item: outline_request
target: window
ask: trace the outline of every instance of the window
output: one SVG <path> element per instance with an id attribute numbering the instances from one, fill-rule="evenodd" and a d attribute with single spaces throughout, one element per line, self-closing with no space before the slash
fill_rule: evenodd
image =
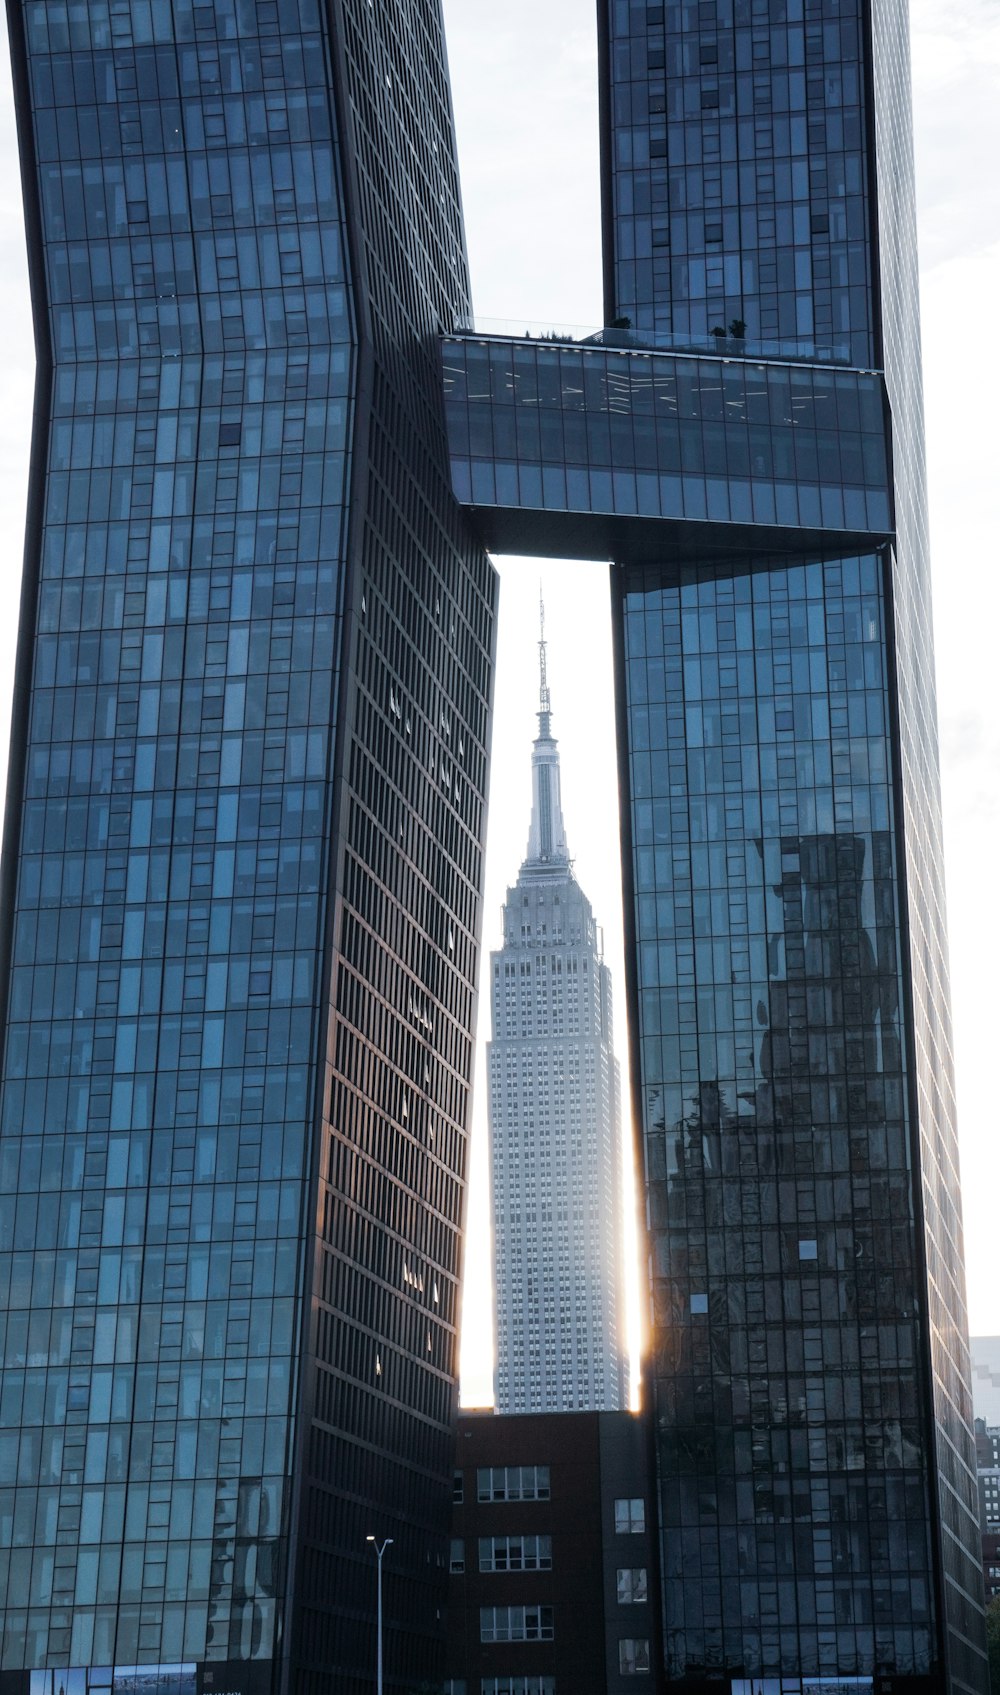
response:
<path id="1" fill-rule="evenodd" d="M 550 1499 L 550 1475 L 548 1466 L 508 1466 L 504 1467 L 479 1468 L 477 1474 L 478 1498 L 479 1502 L 546 1500 Z"/>
<path id="2" fill-rule="evenodd" d="M 453 1474 L 453 1504 L 462 1504 L 464 1500 L 464 1493 L 463 1472 L 460 1470 L 455 1470 Z"/>
<path id="3" fill-rule="evenodd" d="M 617 1534 L 637 1534 L 645 1532 L 645 1517 L 644 1502 L 642 1498 L 631 1498 L 629 1499 L 616 1499 L 614 1504 L 615 1516 L 615 1530 Z"/>
<path id="4" fill-rule="evenodd" d="M 550 1570 L 552 1565 L 551 1537 L 544 1535 L 513 1535 L 479 1539 L 479 1568 L 481 1572 L 499 1572 L 529 1570 Z"/>
<path id="5" fill-rule="evenodd" d="M 480 1609 L 480 1638 L 482 1642 L 546 1641 L 553 1639 L 553 1609 L 547 1606 L 528 1605 L 522 1606 L 485 1607 Z"/>
<path id="6" fill-rule="evenodd" d="M 646 1673 L 650 1671 L 648 1639 L 625 1638 L 619 1640 L 619 1663 L 620 1673 L 624 1675 Z"/>
<path id="7" fill-rule="evenodd" d="M 481 1695 L 555 1695 L 555 1677 L 543 1675 L 530 1675 L 502 1674 L 498 1676 L 486 1677 L 481 1680 Z"/>
<path id="8" fill-rule="evenodd" d="M 454 1678 L 450 1679 L 446 1678 L 443 1687 L 443 1695 L 467 1695 L 467 1684 L 465 1679 Z"/>
<path id="9" fill-rule="evenodd" d="M 465 1545 L 463 1539 L 452 1539 L 450 1546 L 450 1564 L 449 1568 L 451 1573 L 463 1573 L 465 1569 Z"/>
<path id="10" fill-rule="evenodd" d="M 646 1568 L 619 1568 L 617 1572 L 617 1596 L 619 1604 L 628 1604 L 641 1603 L 647 1601 L 647 1575 Z"/>

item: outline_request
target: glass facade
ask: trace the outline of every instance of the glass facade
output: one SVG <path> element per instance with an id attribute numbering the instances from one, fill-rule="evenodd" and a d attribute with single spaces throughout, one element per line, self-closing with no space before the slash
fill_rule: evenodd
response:
<path id="1" fill-rule="evenodd" d="M 659 1567 L 666 1678 L 673 1684 L 978 1693 L 986 1683 L 948 1013 L 924 484 L 905 3 L 901 0 L 601 0 L 608 319 L 650 341 L 728 331 L 716 360 L 609 348 L 446 340 L 450 464 L 435 343 L 470 315 L 441 19 L 435 0 L 395 9 L 342 0 L 9 0 L 39 351 L 38 401 L 0 920 L 0 990 L 6 1017 L 0 1126 L 0 1695 L 79 1695 L 140 1685 L 151 1695 L 361 1695 L 374 1657 L 374 1571 L 366 1535 L 386 1536 L 387 1660 L 401 1683 L 436 1679 L 448 1540 L 460 1230 L 476 994 L 495 577 L 459 506 L 518 515 L 518 543 L 614 557 L 633 1035 L 647 1188 Z M 746 337 L 798 342 L 800 363 L 741 359 Z M 854 370 L 815 363 L 822 346 L 848 349 Z"/>
<path id="2" fill-rule="evenodd" d="M 671 547 L 643 567 L 626 553 L 615 576 L 620 686 L 630 731 L 620 744 L 630 812 L 636 1071 L 641 1076 L 653 1293 L 653 1377 L 660 1490 L 664 1636 L 668 1678 L 912 1678 L 967 1691 L 985 1687 L 947 978 L 923 456 L 907 9 L 901 0 L 720 0 L 717 5 L 607 3 L 600 6 L 605 104 L 606 300 L 609 317 L 644 337 L 728 331 L 850 344 L 855 365 L 885 370 L 893 539 L 877 551 L 750 537 L 742 560 Z"/>
<path id="3" fill-rule="evenodd" d="M 775 1673 L 928 1675 L 938 1654 L 929 1522 L 929 1460 L 922 1387 L 922 1305 L 908 1121 L 894 785 L 882 559 L 872 555 L 834 561 L 761 560 L 753 568 L 625 574 L 625 626 L 641 1060 L 655 1344 L 650 1369 L 660 1421 L 660 1483 L 667 1674 L 676 1679 L 695 1666 L 743 1666 L 750 1678 Z"/>
<path id="4" fill-rule="evenodd" d="M 880 374 L 830 367 L 621 351 L 533 342 L 453 338 L 444 343 L 444 388 L 454 488 L 460 499 L 474 506 L 659 520 L 885 534 L 890 528 L 884 389 Z M 585 521 L 567 535 L 567 548 L 588 538 Z M 649 546 L 662 548 L 661 522 L 649 526 Z"/>
<path id="5" fill-rule="evenodd" d="M 319 0 L 20 1 L 10 7 L 39 349 L 38 402 L 5 855 L 2 971 L 6 1021 L 0 1125 L 0 1688 L 12 1695 L 128 1688 L 159 1694 L 365 1688 L 374 1652 L 374 1569 L 366 1533 L 393 1536 L 400 1564 L 387 1563 L 388 1653 L 414 1682 L 438 1674 L 455 1404 L 457 1282 L 475 989 L 495 579 L 449 495 L 430 328 L 468 308 L 440 22 L 429 14 L 394 34 L 361 3 L 329 11 Z M 337 136 L 379 87 L 378 134 L 346 157 Z M 425 153 L 403 167 L 401 141 L 413 103 L 426 110 Z M 399 198 L 369 191 L 389 161 Z"/>
<path id="6" fill-rule="evenodd" d="M 870 240 L 872 103 L 866 73 L 866 17 L 858 0 L 729 0 L 710 5 L 668 0 L 651 5 L 628 0 L 602 0 L 607 96 L 611 120 L 606 153 L 610 191 L 609 304 L 639 331 L 704 334 L 739 320 L 750 336 L 799 338 L 805 343 L 848 345 L 855 365 L 870 366 L 875 345 Z"/>
<path id="7" fill-rule="evenodd" d="M 2 1108 L 6 1323 L 2 1414 L 4 1668 L 273 1657 L 278 1633 L 305 1264 L 301 1248 L 326 910 L 334 683 L 353 364 L 339 181 L 319 14 L 278 39 L 248 26 L 184 32 L 164 7 L 143 21 L 100 7 L 24 7 L 53 372 L 11 947 Z M 269 51 L 280 99 L 268 106 L 263 58 Z"/>
<path id="8" fill-rule="evenodd" d="M 878 0 L 871 8 L 872 82 L 882 141 L 875 151 L 881 302 L 879 329 L 890 408 L 896 540 L 892 553 L 893 656 L 895 667 L 914 1058 L 913 1063 L 926 1262 L 930 1395 L 939 1490 L 942 1601 L 948 1670 L 956 1685 L 977 1689 L 982 1685 L 981 1558 L 974 1448 L 969 1434 L 973 1418 L 950 1008 L 925 466 L 910 80 L 908 9 L 900 0 Z"/>
<path id="9" fill-rule="evenodd" d="M 455 485 L 491 544 L 613 559 L 633 1076 L 639 1086 L 650 1270 L 650 1365 L 665 1680 L 683 1688 L 846 1689 L 984 1691 L 986 1683 L 948 1000 L 924 474 L 907 18 L 905 0 L 600 0 L 606 330 L 582 346 L 545 340 L 445 341 L 445 378 Z M 779 339 L 792 364 L 759 359 L 759 345 Z M 715 335 L 718 358 L 695 357 L 693 345 Z"/>

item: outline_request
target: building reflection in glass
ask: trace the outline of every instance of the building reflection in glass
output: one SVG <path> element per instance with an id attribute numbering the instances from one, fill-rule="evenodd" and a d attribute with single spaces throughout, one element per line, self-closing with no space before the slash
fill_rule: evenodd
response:
<path id="1" fill-rule="evenodd" d="M 795 1674 L 804 1664 L 839 1677 L 931 1671 L 937 1651 L 932 1624 L 927 1455 L 918 1385 L 917 1238 L 907 1137 L 896 863 L 880 560 L 875 556 L 831 562 L 771 562 L 738 575 L 703 564 L 675 574 L 628 572 L 624 634 L 630 723 L 634 886 L 648 1190 L 668 1676 Z"/>

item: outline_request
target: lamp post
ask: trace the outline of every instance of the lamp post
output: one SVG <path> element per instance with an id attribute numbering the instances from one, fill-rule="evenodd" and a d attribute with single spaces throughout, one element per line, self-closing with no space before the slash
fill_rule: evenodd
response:
<path id="1" fill-rule="evenodd" d="M 393 1538 L 385 1538 L 380 1545 L 372 1534 L 365 1539 L 374 1546 L 377 1558 L 377 1695 L 383 1695 L 383 1636 L 382 1613 L 382 1561 L 386 1548 L 393 1544 Z"/>

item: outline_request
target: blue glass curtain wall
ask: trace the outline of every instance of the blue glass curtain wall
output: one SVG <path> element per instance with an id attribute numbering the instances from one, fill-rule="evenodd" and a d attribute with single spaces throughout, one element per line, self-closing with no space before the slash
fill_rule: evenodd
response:
<path id="1" fill-rule="evenodd" d="M 455 494 L 468 504 L 704 522 L 886 533 L 890 525 L 883 383 L 878 373 L 816 366 L 688 357 L 519 340 L 448 339 L 443 345 L 445 401 Z"/>
<path id="2" fill-rule="evenodd" d="M 705 1674 L 853 1676 L 932 1673 L 941 1650 L 934 1603 L 921 1334 L 921 1262 L 914 1197 L 904 1035 L 897 841 L 887 664 L 884 559 L 875 554 L 829 562 L 770 560 L 741 572 L 706 566 L 623 574 L 623 652 L 628 716 L 639 1051 L 652 1283 L 651 1373 L 657 1409 L 666 1660 L 670 1678 Z"/>
<path id="3" fill-rule="evenodd" d="M 606 166 L 611 186 L 612 214 L 606 234 L 614 249 L 614 311 L 641 331 L 703 334 L 740 319 L 750 336 L 798 338 L 807 343 L 848 343 L 859 366 L 872 363 L 873 323 L 869 230 L 870 196 L 864 14 L 855 0 L 831 8 L 813 0 L 727 0 L 710 8 L 669 0 L 652 5 L 606 0 L 611 135 L 606 139 Z"/>
<path id="4" fill-rule="evenodd" d="M 919 1567 L 916 1495 L 892 1514 L 906 1521 L 910 1549 L 891 1548 L 892 1569 L 902 1560 L 891 1630 L 885 1630 L 885 1571 L 852 1552 L 833 1572 L 838 1581 L 857 1568 L 859 1596 L 834 1595 L 834 1636 L 814 1637 L 809 1584 L 799 1598 L 800 1658 L 792 1665 L 789 1589 L 768 1592 L 768 1630 L 740 1602 L 749 1648 L 743 1655 L 735 1602 L 740 1550 L 722 1542 L 722 1571 L 732 1578 L 725 1617 L 706 1626 L 712 1654 L 752 1672 L 760 1654 L 771 1672 L 817 1675 L 843 1652 L 840 1674 L 928 1675 L 939 1685 L 973 1692 L 984 1688 L 979 1560 L 949 1007 L 923 443 L 908 17 L 906 1 L 730 0 L 697 8 L 680 0 L 602 0 L 607 322 L 626 322 L 638 336 L 702 335 L 716 327 L 753 337 L 799 337 L 803 357 L 816 345 L 849 343 L 855 364 L 885 370 L 893 539 L 885 560 L 882 653 L 863 662 L 883 667 L 891 709 L 880 766 L 888 773 L 889 825 L 849 828 L 860 868 L 853 872 L 837 814 L 838 796 L 874 813 L 878 793 L 851 731 L 839 773 L 833 747 L 813 766 L 823 783 L 815 787 L 801 758 L 806 721 L 792 713 L 792 749 L 783 753 L 776 728 L 777 790 L 796 786 L 785 840 L 813 835 L 780 872 L 801 879 L 804 936 L 821 918 L 826 898 L 811 894 L 832 805 L 836 872 L 824 870 L 819 888 L 833 881 L 841 913 L 852 906 L 851 880 L 873 876 L 878 832 L 889 828 L 894 856 L 891 883 L 901 965 L 898 1034 L 906 1064 L 906 1155 L 914 1176 L 906 1343 L 884 1323 L 877 1349 L 895 1345 L 906 1364 L 908 1419 L 918 1407 L 927 1475 L 925 1535 L 933 1552 L 928 1606 L 935 1623 L 929 1637 L 921 1636 L 924 1599 L 904 1584 Z M 872 1501 L 898 1467 L 873 1439 L 864 1461 Z M 667 1661 L 696 1677 L 702 1643 L 684 1644 L 683 1610 Z M 698 1115 L 689 1062 L 685 1060 L 683 1103 L 671 1102 L 675 1123 Z M 732 801 L 734 862 L 725 875 L 744 878 L 741 811 Z M 760 1079 L 737 1090 L 750 1098 L 712 1111 L 756 1115 Z M 755 705 L 740 733 L 753 767 L 762 707 Z M 825 940 L 804 970 L 807 992 L 817 962 L 838 957 Z M 875 943 L 867 918 L 853 948 L 861 960 Z M 760 679 L 762 702 L 776 675 L 765 653 Z M 831 1573 L 796 1553 L 796 1571 Z M 727 1382 L 728 1354 L 719 1342 L 719 1384 Z M 836 1376 L 823 1341 L 824 1378 Z M 775 559 L 771 574 L 779 585 L 786 569 Z M 794 1123 L 807 1124 L 804 1094 Z M 880 1044 L 885 1002 L 875 1018 Z M 867 549 L 858 537 L 842 553 Z M 823 1292 L 822 1241 L 816 1263 Z M 697 759 L 690 776 L 706 780 Z"/>
<path id="5" fill-rule="evenodd" d="M 4 1669 L 271 1658 L 280 1635 L 303 1278 L 303 1209 L 314 1109 L 329 841 L 344 501 L 350 442 L 353 352 L 323 6 L 298 0 L 277 6 L 26 2 L 22 8 L 53 370 L 39 375 L 52 422 L 32 475 L 46 479 L 31 673 L 23 794 L 12 796 L 17 870 L 0 1140 L 0 1568 Z"/>

